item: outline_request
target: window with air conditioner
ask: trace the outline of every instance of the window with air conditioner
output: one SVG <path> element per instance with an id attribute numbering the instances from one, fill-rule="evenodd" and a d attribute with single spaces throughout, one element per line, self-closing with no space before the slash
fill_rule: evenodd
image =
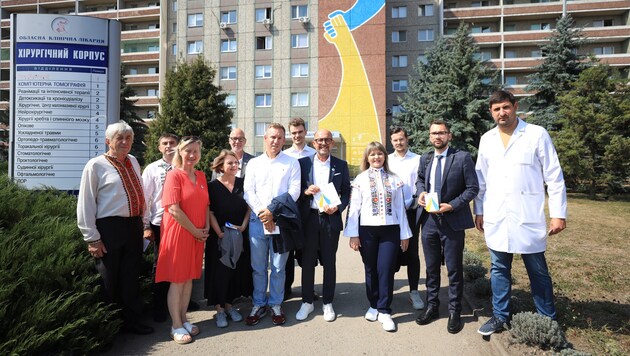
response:
<path id="1" fill-rule="evenodd" d="M 255 21 L 258 22 L 262 22 L 267 19 L 271 19 L 271 8 L 259 8 L 255 9 Z"/>
<path id="2" fill-rule="evenodd" d="M 291 18 L 294 19 L 298 19 L 301 17 L 308 17 L 308 5 L 295 5 L 291 6 Z"/>
<path id="3" fill-rule="evenodd" d="M 308 77 L 309 75 L 309 67 L 308 63 L 295 63 L 291 65 L 291 76 L 294 77 Z"/>
<path id="4" fill-rule="evenodd" d="M 408 63 L 408 59 L 407 55 L 396 55 L 392 56 L 392 67 L 397 68 L 407 67 Z"/>
<path id="5" fill-rule="evenodd" d="M 188 17 L 188 27 L 199 27 L 203 26 L 203 14 L 201 13 L 197 13 L 193 14 L 189 14 Z"/>
<path id="6" fill-rule="evenodd" d="M 272 98 L 271 94 L 255 94 L 255 106 L 258 107 L 271 107 L 272 103 Z"/>
<path id="7" fill-rule="evenodd" d="M 258 79 L 267 79 L 272 77 L 272 66 L 270 65 L 256 65 L 255 68 L 255 78 Z"/>
<path id="8" fill-rule="evenodd" d="M 226 66 L 224 67 L 220 67 L 220 79 L 223 80 L 235 80 L 237 77 L 236 66 Z"/>
<path id="9" fill-rule="evenodd" d="M 291 106 L 294 107 L 303 107 L 308 106 L 308 93 L 306 92 L 298 92 L 296 93 L 292 93 L 291 96 Z"/>
<path id="10" fill-rule="evenodd" d="M 231 11 L 227 11 L 221 12 L 221 18 L 220 22 L 228 24 L 233 24 L 237 23 L 237 14 L 236 10 L 229 10 Z"/>
<path id="11" fill-rule="evenodd" d="M 292 48 L 307 48 L 308 46 L 308 34 L 292 34 L 291 37 L 291 44 Z"/>
<path id="12" fill-rule="evenodd" d="M 424 5 L 419 5 L 418 10 L 418 16 L 423 17 L 429 16 L 433 16 L 434 14 L 434 6 L 431 4 L 422 4 Z"/>
<path id="13" fill-rule="evenodd" d="M 424 42 L 427 41 L 433 41 L 434 39 L 434 30 L 432 29 L 422 29 L 418 31 L 418 41 Z"/>
<path id="14" fill-rule="evenodd" d="M 256 38 L 256 49 L 259 50 L 268 50 L 272 49 L 272 36 L 259 36 L 257 37 Z"/>
<path id="15" fill-rule="evenodd" d="M 237 48 L 237 40 L 235 39 L 224 39 L 222 40 L 221 41 L 221 52 L 236 52 Z"/>
<path id="16" fill-rule="evenodd" d="M 408 87 L 408 81 L 406 80 L 393 80 L 392 83 L 392 91 L 395 92 L 406 92 Z"/>
<path id="17" fill-rule="evenodd" d="M 198 40 L 194 41 L 189 41 L 187 44 L 187 53 L 190 54 L 197 54 L 202 53 L 203 49 L 203 44 L 201 40 Z"/>
<path id="18" fill-rule="evenodd" d="M 403 30 L 394 30 L 396 31 L 392 31 L 392 42 L 395 43 L 406 42 L 407 40 L 407 31 Z"/>
<path id="19" fill-rule="evenodd" d="M 393 7 L 392 8 L 392 18 L 406 18 L 407 16 L 407 7 L 405 6 L 395 6 Z"/>

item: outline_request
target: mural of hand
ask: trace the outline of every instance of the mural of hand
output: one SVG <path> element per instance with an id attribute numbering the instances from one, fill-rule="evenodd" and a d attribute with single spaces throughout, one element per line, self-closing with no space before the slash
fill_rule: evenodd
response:
<path id="1" fill-rule="evenodd" d="M 357 0 L 353 6 L 349 9 L 347 11 L 337 10 L 329 14 L 327 18 L 331 19 L 338 15 L 343 15 L 345 22 L 348 26 L 349 30 L 352 31 L 361 26 L 368 21 L 380 11 L 385 6 L 385 0 Z M 324 26 L 325 30 L 332 38 L 337 37 L 330 21 L 325 21 Z"/>

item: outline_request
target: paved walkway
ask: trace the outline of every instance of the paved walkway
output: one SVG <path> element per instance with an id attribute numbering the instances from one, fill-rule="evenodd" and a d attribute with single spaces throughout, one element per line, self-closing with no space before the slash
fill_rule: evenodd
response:
<path id="1" fill-rule="evenodd" d="M 200 327 L 201 332 L 190 345 L 178 345 L 169 338 L 170 322 L 150 324 L 157 330 L 154 334 L 146 336 L 123 334 L 118 336 L 113 347 L 106 355 L 210 355 L 374 355 L 500 355 L 502 350 L 495 346 L 495 341 L 484 341 L 476 331 L 479 326 L 478 320 L 466 306 L 462 315 L 466 327 L 457 335 L 447 333 L 447 288 L 446 271 L 443 266 L 442 277 L 440 319 L 426 326 L 419 326 L 415 322 L 418 312 L 413 310 L 407 299 L 408 293 L 405 266 L 396 275 L 393 308 L 393 317 L 399 329 L 395 332 L 389 333 L 383 330 L 379 322 L 368 322 L 362 317 L 369 306 L 365 294 L 363 265 L 359 254 L 348 247 L 346 238 L 341 237 L 337 258 L 337 284 L 334 307 L 339 317 L 333 322 L 324 322 L 321 309 L 321 299 L 315 302 L 315 310 L 306 321 L 298 322 L 294 317 L 301 304 L 300 291 L 300 268 L 296 266 L 296 278 L 293 289 L 293 298 L 283 304 L 288 322 L 282 326 L 273 326 L 269 313 L 257 326 L 247 326 L 244 322 L 232 323 L 226 328 L 218 329 L 214 321 L 215 311 L 207 307 L 189 314 L 190 319 Z M 205 307 L 205 302 L 202 298 L 202 285 L 196 282 L 193 298 Z M 317 267 L 315 290 L 321 293 L 321 267 Z M 237 305 L 244 317 L 251 310 L 251 303 Z M 420 279 L 420 290 L 424 298 L 424 278 Z M 425 272 L 421 256 L 421 277 Z"/>

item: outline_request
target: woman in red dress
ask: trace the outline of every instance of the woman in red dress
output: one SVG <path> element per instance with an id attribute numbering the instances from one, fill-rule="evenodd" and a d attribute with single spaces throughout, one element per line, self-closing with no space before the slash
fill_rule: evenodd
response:
<path id="1" fill-rule="evenodd" d="M 190 300 L 192 288 L 192 279 L 199 279 L 201 275 L 204 246 L 210 226 L 209 219 L 209 202 L 206 179 L 204 173 L 194 168 L 201 158 L 201 141 L 195 137 L 184 137 L 179 144 L 173 160 L 174 169 L 167 173 L 164 185 L 162 201 L 162 205 L 165 209 L 162 225 L 163 235 L 159 253 L 156 274 L 156 282 L 169 281 L 170 285 L 167 297 L 168 310 L 172 320 L 171 336 L 175 342 L 182 344 L 192 342 L 192 336 L 199 334 L 199 328 L 188 321 L 186 315 L 187 306 Z"/>

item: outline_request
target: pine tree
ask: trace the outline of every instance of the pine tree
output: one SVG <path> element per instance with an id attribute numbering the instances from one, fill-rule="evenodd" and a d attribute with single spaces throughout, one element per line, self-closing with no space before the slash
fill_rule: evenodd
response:
<path id="1" fill-rule="evenodd" d="M 542 63 L 535 68 L 536 72 L 528 76 L 530 83 L 525 90 L 537 92 L 527 100 L 530 111 L 534 112 L 526 121 L 540 125 L 551 131 L 559 129 L 557 123 L 559 106 L 556 98 L 569 90 L 571 83 L 575 81 L 580 73 L 591 65 L 586 56 L 578 54 L 577 50 L 585 41 L 581 29 L 575 27 L 574 21 L 570 15 L 566 15 L 558 20 L 556 28 L 547 42 L 539 46 L 545 59 Z"/>
<path id="2" fill-rule="evenodd" d="M 212 160 L 217 156 L 220 149 L 227 148 L 227 138 L 233 113 L 225 103 L 226 93 L 212 83 L 217 72 L 199 55 L 191 64 L 180 60 L 176 68 L 167 72 L 161 104 L 162 111 L 158 114 L 156 120 L 150 125 L 147 156 L 148 161 L 156 160 L 161 156 L 157 149 L 157 144 L 159 137 L 162 133 L 168 132 L 183 136 L 198 136 L 203 143 L 201 160 L 198 166 L 199 169 L 204 171 L 207 177 L 211 177 L 211 168 Z"/>
<path id="3" fill-rule="evenodd" d="M 493 124 L 488 108 L 487 101 L 488 95 L 496 88 L 494 84 L 496 73 L 475 57 L 479 50 L 469 33 L 469 27 L 462 23 L 453 37 L 440 39 L 432 49 L 427 52 L 427 63 L 418 62 L 416 66 L 416 75 L 410 78 L 409 90 L 401 102 L 405 112 L 393 118 L 394 124 L 406 128 L 409 134 L 411 150 L 418 153 L 426 151 L 431 147 L 428 137 L 430 122 L 435 119 L 443 119 L 450 123 L 453 136 L 452 146 L 467 150 L 476 156 L 479 139 Z"/>
<path id="4" fill-rule="evenodd" d="M 583 71 L 575 82 L 571 84 L 570 91 L 558 98 L 559 106 L 559 120 L 562 130 L 555 133 L 555 142 L 567 183 L 571 187 L 583 187 L 593 200 L 598 192 L 603 191 L 612 194 L 621 192 L 630 177 L 630 104 L 630 89 L 614 70 L 606 65 L 597 65 Z"/>
<path id="5" fill-rule="evenodd" d="M 121 65 L 120 94 L 120 119 L 130 125 L 134 132 L 134 141 L 130 153 L 138 159 L 140 165 L 144 165 L 144 153 L 146 149 L 144 142 L 147 131 L 147 126 L 143 120 L 137 115 L 135 103 L 138 100 L 130 100 L 129 97 L 137 96 L 133 88 L 127 85 L 126 79 L 124 76 L 124 69 Z"/>

